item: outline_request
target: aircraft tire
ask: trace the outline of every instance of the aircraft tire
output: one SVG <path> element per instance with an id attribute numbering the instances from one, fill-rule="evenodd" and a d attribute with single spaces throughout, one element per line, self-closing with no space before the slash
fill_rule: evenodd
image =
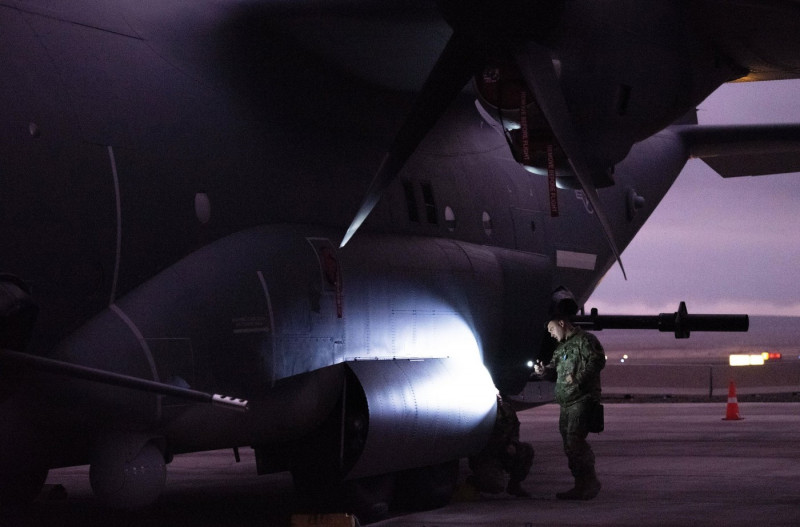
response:
<path id="1" fill-rule="evenodd" d="M 164 487 L 166 479 L 166 464 L 161 450 L 152 442 L 147 442 L 137 448 L 133 447 L 134 443 L 108 441 L 103 447 L 96 450 L 90 468 L 90 482 L 93 492 L 102 503 L 108 507 L 122 509 L 136 509 L 148 506 L 157 499 Z M 138 452 L 130 456 L 128 452 Z"/>
<path id="2" fill-rule="evenodd" d="M 395 479 L 393 474 L 386 474 L 335 483 L 326 483 L 320 480 L 320 474 L 301 474 L 293 472 L 294 485 L 299 498 L 300 507 L 317 512 L 345 512 L 354 514 L 361 523 L 369 523 L 381 520 L 387 516 L 394 495 Z"/>
<path id="3" fill-rule="evenodd" d="M 439 508 L 448 504 L 451 500 L 456 488 L 459 472 L 459 460 L 454 460 L 439 464 L 422 467 L 401 472 L 397 476 L 395 499 L 392 507 L 398 510 L 429 510 Z"/>
<path id="4" fill-rule="evenodd" d="M 395 477 L 391 474 L 386 474 L 344 482 L 345 502 L 351 506 L 353 512 L 362 523 L 368 523 L 378 521 L 385 518 L 388 514 L 395 490 Z"/>

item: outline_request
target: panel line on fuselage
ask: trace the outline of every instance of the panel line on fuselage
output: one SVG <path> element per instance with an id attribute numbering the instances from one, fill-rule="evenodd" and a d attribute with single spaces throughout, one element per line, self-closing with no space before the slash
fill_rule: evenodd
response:
<path id="1" fill-rule="evenodd" d="M 121 256 L 122 228 L 121 205 L 120 187 L 117 168 L 112 145 L 108 145 L 108 150 L 111 166 L 115 195 L 116 217 L 116 239 L 115 260 L 112 284 L 110 295 L 109 306 L 113 306 L 116 299 L 116 294 L 118 282 Z"/>
<path id="2" fill-rule="evenodd" d="M 262 287 L 265 297 L 267 305 L 270 328 L 270 337 L 272 341 L 272 350 L 276 349 L 275 344 L 275 324 L 271 299 L 266 281 L 262 271 L 257 271 L 257 275 Z M 274 387 L 276 379 L 275 377 L 276 365 L 276 361 L 274 350 L 272 355 L 271 380 L 272 387 Z"/>
<path id="3" fill-rule="evenodd" d="M 118 305 L 112 303 L 108 308 L 113 312 L 122 320 L 131 331 L 140 344 L 144 356 L 151 370 L 153 382 L 161 382 L 158 373 L 154 358 L 149 346 L 146 340 L 138 327 Z M 157 419 L 160 420 L 162 415 L 162 396 L 156 397 L 156 409 Z"/>

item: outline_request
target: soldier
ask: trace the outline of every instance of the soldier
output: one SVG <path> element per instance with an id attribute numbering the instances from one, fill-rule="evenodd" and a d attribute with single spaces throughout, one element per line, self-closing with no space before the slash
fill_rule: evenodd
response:
<path id="1" fill-rule="evenodd" d="M 535 371 L 539 376 L 556 380 L 555 397 L 560 406 L 559 428 L 571 472 L 575 479 L 575 487 L 565 492 L 556 493 L 559 499 L 588 500 L 594 498 L 602 487 L 595 474 L 595 456 L 586 439 L 589 431 L 600 431 L 601 427 L 590 430 L 592 420 L 602 408 L 600 404 L 600 372 L 605 364 L 605 354 L 602 346 L 595 336 L 573 325 L 566 316 L 557 315 L 547 324 L 547 330 L 559 343 L 549 364 L 544 366 L 540 363 L 535 364 Z"/>
<path id="2" fill-rule="evenodd" d="M 531 467 L 534 456 L 534 449 L 529 443 L 519 442 L 519 429 L 520 423 L 512 406 L 498 395 L 496 422 L 488 443 L 482 451 L 469 459 L 469 465 L 473 473 L 468 480 L 471 485 L 481 491 L 494 494 L 501 492 L 505 486 L 506 493 L 520 497 L 527 497 L 531 496 L 521 487 L 521 482 L 526 478 Z M 505 477 L 504 473 L 508 473 L 509 477 L 507 485 L 504 484 Z"/>

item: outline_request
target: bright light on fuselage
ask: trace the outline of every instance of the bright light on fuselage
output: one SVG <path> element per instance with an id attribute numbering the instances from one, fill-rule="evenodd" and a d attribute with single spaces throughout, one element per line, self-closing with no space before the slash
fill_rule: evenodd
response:
<path id="1" fill-rule="evenodd" d="M 461 315 L 451 309 L 437 308 L 435 309 L 419 309 L 404 312 L 396 311 L 392 314 L 391 326 L 386 336 L 391 338 L 391 358 L 466 358 L 482 361 L 482 355 L 475 333 Z"/>

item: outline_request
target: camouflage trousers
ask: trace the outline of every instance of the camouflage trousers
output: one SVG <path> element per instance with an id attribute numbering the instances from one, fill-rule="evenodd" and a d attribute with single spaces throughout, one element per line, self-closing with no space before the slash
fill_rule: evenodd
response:
<path id="1" fill-rule="evenodd" d="M 589 421 L 592 409 L 596 403 L 593 399 L 587 399 L 568 406 L 561 406 L 559 428 L 562 438 L 564 451 L 568 459 L 569 468 L 573 476 L 577 478 L 594 472 L 595 456 L 589 444 L 586 440 L 589 432 Z"/>

